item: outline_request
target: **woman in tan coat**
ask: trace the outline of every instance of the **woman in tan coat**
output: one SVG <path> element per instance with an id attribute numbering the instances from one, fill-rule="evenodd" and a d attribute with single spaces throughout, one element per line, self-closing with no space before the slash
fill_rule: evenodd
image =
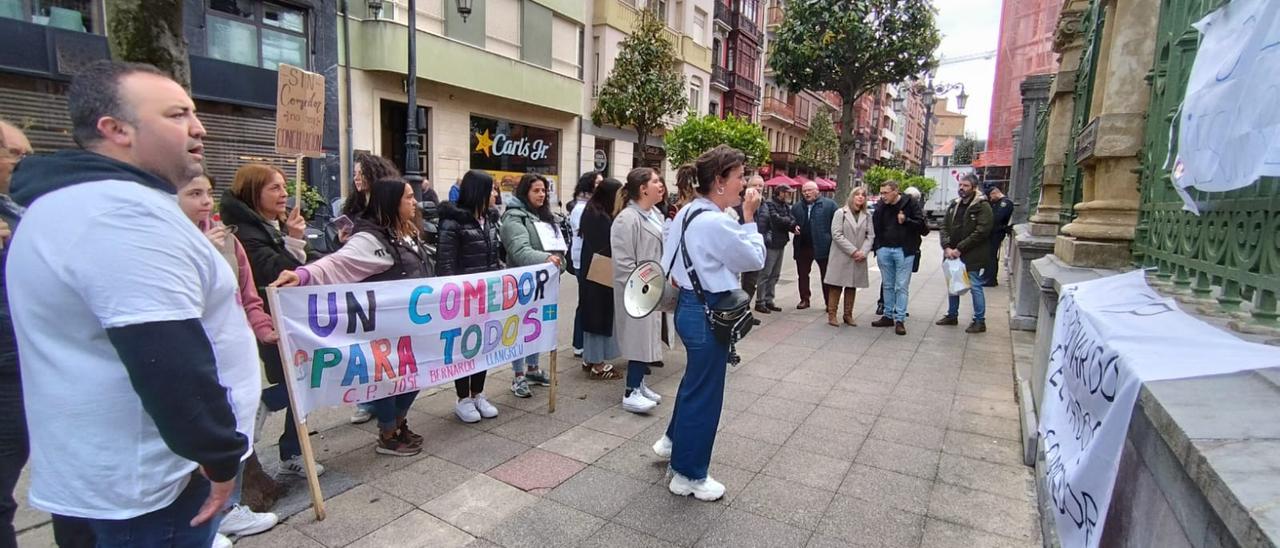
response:
<path id="1" fill-rule="evenodd" d="M 655 312 L 643 318 L 633 318 L 627 314 L 622 302 L 626 280 L 641 262 L 662 260 L 664 213 L 655 207 L 663 198 L 662 184 L 655 170 L 646 166 L 631 170 L 627 177 L 624 189 L 626 205 L 613 221 L 610 239 L 613 265 L 614 333 L 618 341 L 622 357 L 628 360 L 627 380 L 622 407 L 629 412 L 647 413 L 663 399 L 643 382 L 651 366 L 664 358 L 661 338 L 662 312 Z"/>
<path id="2" fill-rule="evenodd" d="M 867 258 L 871 251 L 874 238 L 874 232 L 870 213 L 867 209 L 866 187 L 856 187 L 850 195 L 846 205 L 838 210 L 833 217 L 831 229 L 833 245 L 824 282 L 829 286 L 828 313 L 828 324 L 839 327 L 836 317 L 841 291 L 844 296 L 843 321 L 846 325 L 857 326 L 853 319 L 853 310 L 857 288 L 868 288 L 869 279 Z"/>

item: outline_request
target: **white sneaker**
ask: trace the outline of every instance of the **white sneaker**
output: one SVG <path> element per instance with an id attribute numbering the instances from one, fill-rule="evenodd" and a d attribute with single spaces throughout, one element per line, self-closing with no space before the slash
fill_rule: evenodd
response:
<path id="1" fill-rule="evenodd" d="M 716 501 L 725 495 L 725 486 L 709 476 L 702 480 L 693 481 L 678 473 L 673 473 L 673 477 L 669 484 L 669 490 L 674 494 L 682 496 L 692 495 L 699 500 L 706 501 Z"/>
<path id="2" fill-rule="evenodd" d="M 210 548 L 231 548 L 233 545 L 232 541 L 222 534 L 221 533 L 217 533 Z"/>
<path id="3" fill-rule="evenodd" d="M 646 398 L 657 403 L 661 403 L 662 399 L 661 395 L 655 392 L 650 388 L 642 381 L 638 391 Z"/>
<path id="4" fill-rule="evenodd" d="M 673 445 L 672 440 L 664 434 L 664 436 L 653 445 L 652 448 L 655 454 L 661 458 L 668 459 L 671 457 Z"/>
<path id="5" fill-rule="evenodd" d="M 475 408 L 476 408 L 482 418 L 494 418 L 498 416 L 499 412 L 497 408 L 490 403 L 485 395 L 479 394 L 474 397 Z"/>
<path id="6" fill-rule="evenodd" d="M 479 422 L 482 416 L 473 398 L 465 398 L 458 401 L 455 407 L 455 415 L 461 420 L 466 423 L 472 423 Z"/>
<path id="7" fill-rule="evenodd" d="M 581 357 L 585 351 L 581 348 L 579 348 L 575 347 L 571 350 L 573 350 L 573 356 L 576 357 Z"/>
<path id="8" fill-rule="evenodd" d="M 631 395 L 627 396 L 623 399 L 622 405 L 623 409 L 629 412 L 642 414 L 647 413 L 656 407 L 657 403 L 647 398 L 638 390 L 632 390 Z"/>
<path id="9" fill-rule="evenodd" d="M 280 463 L 278 470 L 278 475 L 293 475 L 306 478 L 306 473 L 301 456 L 295 456 Z M 317 478 L 324 473 L 324 466 L 315 461 L 314 465 Z"/>
<path id="10" fill-rule="evenodd" d="M 243 537 L 264 532 L 275 526 L 278 522 L 278 515 L 268 512 L 260 513 L 254 512 L 246 506 L 237 504 L 224 517 L 218 528 L 218 535 Z"/>
<path id="11" fill-rule="evenodd" d="M 373 417 L 373 416 L 370 410 L 362 406 L 358 405 L 350 419 L 350 424 L 361 424 L 370 421 Z"/>

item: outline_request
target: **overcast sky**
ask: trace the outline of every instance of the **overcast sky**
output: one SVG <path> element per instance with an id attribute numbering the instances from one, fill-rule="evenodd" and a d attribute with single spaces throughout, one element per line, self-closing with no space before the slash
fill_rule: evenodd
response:
<path id="1" fill-rule="evenodd" d="M 953 57 L 996 50 L 998 41 L 1001 5 L 1001 0 L 932 0 L 938 11 L 937 22 L 943 36 L 940 52 L 940 57 Z M 970 97 L 963 113 L 967 115 L 965 131 L 975 134 L 980 139 L 986 139 L 990 117 L 991 99 L 996 61 L 994 56 L 986 60 L 977 60 L 944 65 L 937 71 L 937 81 L 945 83 L 963 83 Z M 949 97 L 948 109 L 953 111 L 957 110 L 954 97 L 959 92 L 953 92 Z"/>

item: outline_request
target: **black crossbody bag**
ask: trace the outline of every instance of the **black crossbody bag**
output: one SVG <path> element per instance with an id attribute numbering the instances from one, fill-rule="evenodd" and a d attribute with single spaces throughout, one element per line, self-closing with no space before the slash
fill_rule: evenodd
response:
<path id="1" fill-rule="evenodd" d="M 713 306 L 709 306 L 696 271 L 693 267 L 685 242 L 686 231 L 695 217 L 709 210 L 701 209 L 689 213 L 683 223 L 679 243 L 680 253 L 694 292 L 702 303 L 706 317 L 717 340 L 729 347 L 728 363 L 735 366 L 741 361 L 736 351 L 736 343 L 745 337 L 758 322 L 753 316 L 750 309 L 750 297 L 740 288 L 731 290 Z M 675 255 L 668 269 L 669 273 L 674 266 Z"/>

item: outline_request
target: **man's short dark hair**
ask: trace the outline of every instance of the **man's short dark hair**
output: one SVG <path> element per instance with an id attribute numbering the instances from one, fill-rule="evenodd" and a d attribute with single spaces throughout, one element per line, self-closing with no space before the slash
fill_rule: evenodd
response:
<path id="1" fill-rule="evenodd" d="M 98 122 L 104 115 L 127 121 L 133 119 L 134 113 L 127 111 L 120 98 L 119 87 L 120 80 L 133 73 L 147 73 L 169 78 L 169 76 L 152 65 L 103 60 L 92 63 L 76 74 L 71 83 L 68 93 L 68 108 L 72 125 L 72 138 L 82 149 L 104 138 L 97 129 Z"/>
<path id="2" fill-rule="evenodd" d="M 961 176 L 960 180 L 969 182 L 972 186 L 978 186 L 979 180 L 978 176 L 974 173 L 970 172 L 965 174 Z"/>
<path id="3" fill-rule="evenodd" d="M 899 183 L 894 180 L 887 180 L 882 182 L 880 186 L 882 189 L 887 188 L 894 191 L 899 191 Z"/>

